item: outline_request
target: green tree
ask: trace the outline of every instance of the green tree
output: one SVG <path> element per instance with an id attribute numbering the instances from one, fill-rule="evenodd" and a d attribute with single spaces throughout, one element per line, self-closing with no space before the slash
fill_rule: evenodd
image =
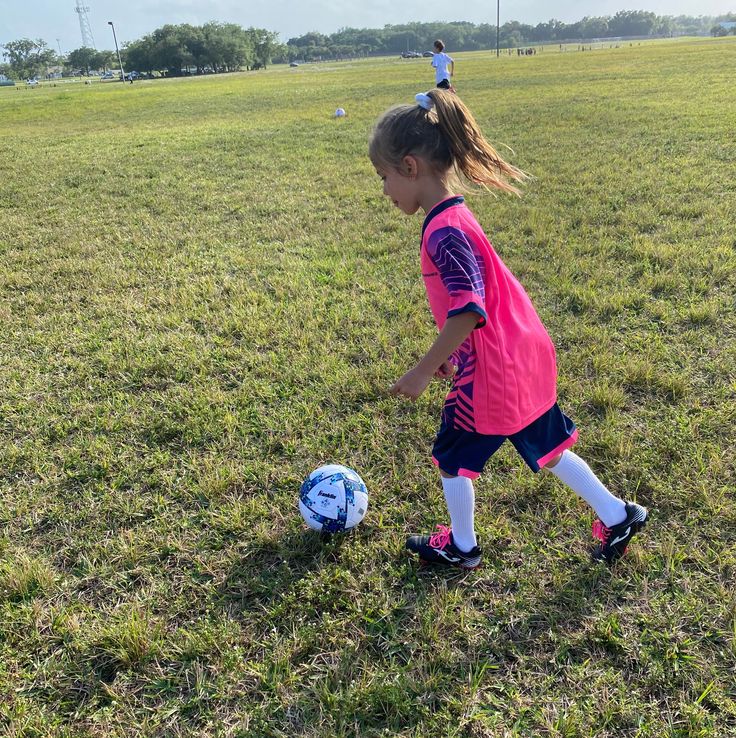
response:
<path id="1" fill-rule="evenodd" d="M 582 39 L 590 39 L 606 37 L 609 33 L 609 19 L 606 17 L 591 17 L 587 16 L 577 23 L 578 28 L 578 32 L 571 34 L 571 37 L 578 37 Z"/>
<path id="2" fill-rule="evenodd" d="M 236 24 L 228 23 L 211 22 L 202 27 L 206 41 L 208 63 L 214 71 L 237 71 L 243 66 L 252 66 L 255 60 L 252 37 L 243 28 Z"/>
<path id="3" fill-rule="evenodd" d="M 263 29 L 257 29 L 250 27 L 247 32 L 249 36 L 253 52 L 254 64 L 265 69 L 271 62 L 272 58 L 278 51 L 280 46 L 277 34 Z"/>
<path id="4" fill-rule="evenodd" d="M 105 70 L 117 66 L 117 58 L 115 52 L 108 50 L 97 51 L 92 61 L 91 65 L 94 70 Z"/>
<path id="5" fill-rule="evenodd" d="M 150 34 L 126 45 L 123 52 L 124 63 L 126 68 L 133 70 L 151 73 L 152 71 L 160 69 L 154 62 L 154 43 Z"/>
<path id="6" fill-rule="evenodd" d="M 298 50 L 292 58 L 300 58 L 308 61 L 321 58 L 330 55 L 330 38 L 317 32 L 310 32 L 300 37 L 289 39 L 287 45 Z"/>
<path id="7" fill-rule="evenodd" d="M 674 35 L 675 30 L 675 26 L 672 18 L 667 16 L 663 16 L 657 18 L 657 19 L 652 30 L 652 34 L 657 36 L 668 37 Z"/>
<path id="8" fill-rule="evenodd" d="M 8 60 L 11 73 L 20 78 L 31 78 L 46 74 L 46 68 L 55 61 L 56 55 L 42 39 L 33 40 L 24 38 L 0 45 L 4 49 L 3 56 Z"/>
<path id="9" fill-rule="evenodd" d="M 179 26 L 172 24 L 167 24 L 153 32 L 152 37 L 153 41 L 152 62 L 157 69 L 166 69 L 173 75 L 180 75 L 183 68 L 195 65 L 193 56 L 186 46 L 185 41 L 186 32 Z"/>
<path id="10" fill-rule="evenodd" d="M 534 30 L 532 26 L 520 23 L 516 21 L 506 22 L 500 29 L 499 40 L 501 48 L 511 48 L 524 45 L 530 41 Z M 496 44 L 496 30 L 495 26 L 487 25 L 481 27 L 485 29 L 485 41 L 484 48 L 494 48 Z"/>
<path id="11" fill-rule="evenodd" d="M 551 41 L 564 39 L 567 35 L 566 27 L 564 23 L 556 19 L 552 19 L 546 23 L 540 23 L 532 30 L 532 39 L 535 41 Z"/>
<path id="12" fill-rule="evenodd" d="M 95 63 L 99 53 L 94 49 L 87 47 L 81 47 L 68 53 L 67 62 L 71 70 L 81 70 L 87 77 L 90 73 L 90 69 L 96 68 Z"/>
<path id="13" fill-rule="evenodd" d="M 179 25 L 179 36 L 188 52 L 193 63 L 196 68 L 198 73 L 202 73 L 203 69 L 207 64 L 207 46 L 205 36 L 202 27 L 196 27 L 188 24 Z"/>
<path id="14" fill-rule="evenodd" d="M 657 16 L 653 13 L 645 11 L 619 11 L 609 20 L 609 27 L 610 35 L 615 36 L 650 36 L 657 22 Z"/>

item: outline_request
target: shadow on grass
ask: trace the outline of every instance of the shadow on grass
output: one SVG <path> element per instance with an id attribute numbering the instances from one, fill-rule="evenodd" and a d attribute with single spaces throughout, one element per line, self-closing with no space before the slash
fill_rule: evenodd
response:
<path id="1" fill-rule="evenodd" d="M 535 580 L 525 577 L 523 569 L 513 574 L 501 559 L 489 557 L 485 569 L 471 572 L 437 566 L 422 565 L 403 551 L 393 554 L 383 551 L 385 587 L 394 596 L 405 594 L 403 606 L 397 607 L 390 624 L 383 620 L 384 626 L 396 626 L 446 592 L 467 590 L 467 598 L 478 597 L 488 603 L 488 595 L 498 592 L 508 606 L 509 596 L 513 598 L 511 612 L 488 612 L 489 625 L 502 626 L 506 621 L 509 638 L 513 641 L 518 634 L 546 629 L 572 630 L 595 610 L 601 597 L 610 599 L 610 572 L 604 567 L 583 562 L 575 555 L 563 571 L 555 570 L 554 581 L 549 581 L 549 571 Z M 216 597 L 219 605 L 235 611 L 271 610 L 284 600 L 295 599 L 303 605 L 324 605 L 331 609 L 341 609 L 331 595 L 343 601 L 350 593 L 341 592 L 339 578 L 343 575 L 352 579 L 352 586 L 360 586 L 360 572 L 350 550 L 359 540 L 375 535 L 375 531 L 361 529 L 338 535 L 318 534 L 306 528 L 279 537 L 254 542 L 233 565 L 219 588 Z M 359 603 L 364 592 L 355 592 L 354 606 Z M 321 575 L 326 568 L 330 569 L 325 582 Z M 314 592 L 315 587 L 321 587 L 321 594 Z"/>
<path id="2" fill-rule="evenodd" d="M 219 601 L 231 608 L 250 610 L 254 608 L 267 608 L 283 598 L 286 593 L 293 592 L 298 583 L 307 577 L 312 581 L 321 569 L 340 560 L 340 551 L 354 539 L 356 532 L 338 535 L 320 534 L 308 529 L 300 529 L 276 539 L 255 543 L 231 569 L 219 590 Z"/>
<path id="3" fill-rule="evenodd" d="M 540 657 L 554 662 L 560 641 L 585 629 L 601 598 L 611 598 L 609 573 L 573 557 L 536 579 L 527 576 L 528 566 L 512 572 L 500 556 L 489 555 L 487 567 L 475 573 L 429 566 L 421 567 L 403 551 L 366 549 L 359 545 L 377 536 L 369 527 L 326 539 L 306 529 L 290 532 L 281 537 L 255 541 L 231 567 L 218 592 L 216 606 L 245 621 L 254 637 L 252 662 L 259 682 L 250 697 L 256 731 L 245 735 L 268 735 L 273 725 L 287 725 L 286 734 L 301 735 L 305 725 L 321 723 L 324 735 L 352 735 L 343 717 L 357 721 L 367 736 L 385 730 L 398 734 L 427 721 L 436 709 L 453 715 L 468 684 L 494 690 L 519 665 Z M 360 568 L 363 555 L 371 558 L 372 570 Z"/>
<path id="4" fill-rule="evenodd" d="M 503 569 L 503 562 L 490 560 L 485 568 L 476 571 L 466 572 L 434 566 L 421 566 L 411 562 L 412 573 L 407 574 L 407 579 L 412 577 L 419 582 L 414 607 L 418 610 L 429 605 L 430 601 L 446 592 L 460 591 L 462 598 L 473 599 L 472 608 L 487 619 L 488 636 L 475 646 L 475 655 L 469 654 L 469 660 L 485 656 L 494 661 L 504 661 L 523 654 L 532 655 L 540 646 L 540 640 L 551 644 L 559 637 L 567 638 L 588 628 L 591 616 L 601 611 L 601 601 L 616 600 L 625 581 L 612 580 L 612 573 L 604 566 L 581 561 L 578 557 L 573 557 L 563 571 L 558 570 L 552 579 L 548 572 L 540 572 L 538 578 L 525 577 L 525 568 L 514 574 Z"/>

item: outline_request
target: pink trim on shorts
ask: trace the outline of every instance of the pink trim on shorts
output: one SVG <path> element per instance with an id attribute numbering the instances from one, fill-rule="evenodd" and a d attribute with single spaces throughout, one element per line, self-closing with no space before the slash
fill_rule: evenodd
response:
<path id="1" fill-rule="evenodd" d="M 480 472 L 477 472 L 470 470 L 465 469 L 461 467 L 458 471 L 458 475 L 471 479 L 476 479 L 480 476 Z"/>
<path id="2" fill-rule="evenodd" d="M 536 461 L 538 465 L 541 469 L 553 458 L 576 443 L 578 439 L 578 431 L 576 428 L 572 435 L 554 449 Z"/>
<path id="3" fill-rule="evenodd" d="M 457 476 L 465 477 L 471 479 L 476 479 L 480 476 L 480 472 L 476 472 L 471 470 L 460 468 L 457 473 Z M 440 462 L 432 455 L 432 460 L 435 465 L 440 469 Z"/>

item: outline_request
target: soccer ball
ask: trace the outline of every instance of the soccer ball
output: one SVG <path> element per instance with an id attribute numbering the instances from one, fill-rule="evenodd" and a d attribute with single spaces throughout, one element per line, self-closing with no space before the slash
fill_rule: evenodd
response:
<path id="1" fill-rule="evenodd" d="M 346 115 L 346 111 L 342 108 L 337 108 L 335 112 L 335 117 L 345 117 Z"/>
<path id="2" fill-rule="evenodd" d="M 300 488 L 299 509 L 308 526 L 314 530 L 333 533 L 349 530 L 359 523 L 366 514 L 368 503 L 368 493 L 365 483 L 355 471 L 342 465 L 329 464 L 320 467 L 308 475 Z"/>

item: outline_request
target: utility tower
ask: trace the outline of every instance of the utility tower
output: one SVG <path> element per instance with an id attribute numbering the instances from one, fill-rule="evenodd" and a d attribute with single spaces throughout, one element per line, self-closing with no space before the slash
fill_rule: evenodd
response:
<path id="1" fill-rule="evenodd" d="M 89 20 L 88 15 L 90 8 L 82 4 L 84 0 L 77 0 L 75 10 L 79 17 L 79 21 L 83 47 L 94 49 L 96 48 Z"/>

